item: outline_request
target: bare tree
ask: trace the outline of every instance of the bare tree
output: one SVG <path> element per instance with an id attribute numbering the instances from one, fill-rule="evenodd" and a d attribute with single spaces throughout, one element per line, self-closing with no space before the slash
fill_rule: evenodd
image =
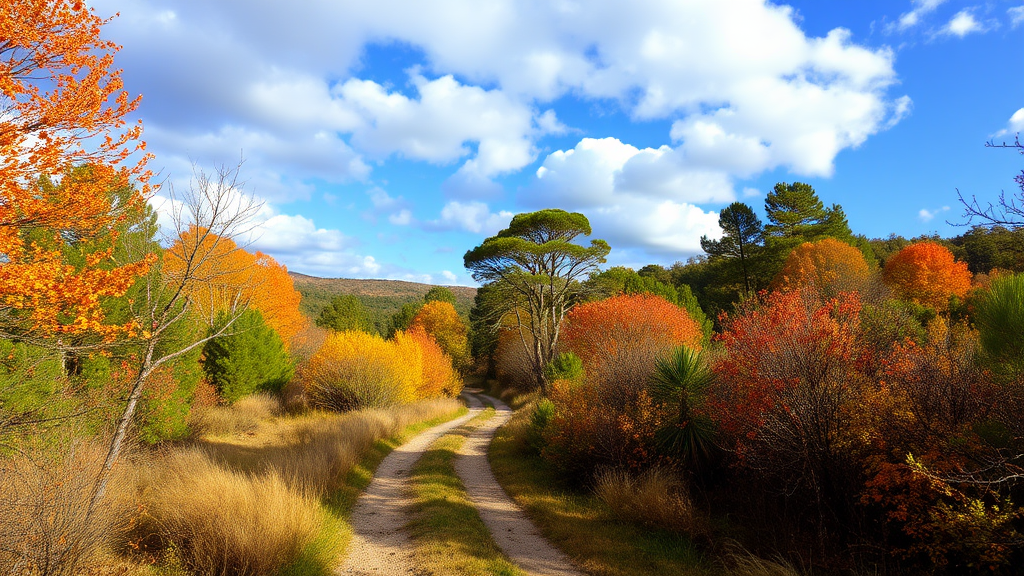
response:
<path id="1" fill-rule="evenodd" d="M 989 228 L 1000 226 L 1011 230 L 1024 227 L 1024 169 L 1014 179 L 1021 191 L 1008 196 L 1005 192 L 1001 192 L 995 205 L 989 202 L 982 205 L 973 194 L 969 200 L 957 189 L 959 199 L 965 208 L 963 215 L 967 222 L 958 225 L 978 225 Z M 1015 149 L 1024 156 L 1024 145 L 1022 145 L 1018 133 L 1013 144 L 987 142 L 986 147 L 992 148 Z"/>
<path id="2" fill-rule="evenodd" d="M 241 162 L 232 167 L 219 167 L 211 175 L 194 166 L 189 188 L 179 196 L 171 185 L 168 196 L 173 230 L 167 239 L 172 243 L 161 260 L 143 280 L 142 297 L 131 303 L 131 313 L 140 323 L 141 351 L 138 358 L 137 372 L 132 380 L 124 409 L 115 427 L 104 462 L 97 477 L 86 518 L 88 520 L 104 496 L 112 469 L 122 450 L 148 379 L 161 366 L 228 332 L 235 321 L 248 307 L 241 285 L 224 280 L 240 271 L 231 269 L 232 254 L 245 246 L 234 243 L 235 238 L 248 239 L 256 224 L 255 217 L 263 206 L 252 195 L 243 192 L 244 183 L 239 180 Z M 226 315 L 216 322 L 212 310 L 206 310 L 203 318 L 210 327 L 209 332 L 181 341 L 169 337 L 173 328 L 197 309 L 194 295 L 203 291 L 218 294 L 226 305 Z M 129 260 L 148 246 L 125 246 Z"/>

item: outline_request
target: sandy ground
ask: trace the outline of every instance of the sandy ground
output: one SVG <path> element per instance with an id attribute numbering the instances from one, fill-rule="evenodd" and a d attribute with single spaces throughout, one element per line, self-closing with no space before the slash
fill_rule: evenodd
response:
<path id="1" fill-rule="evenodd" d="M 411 517 L 413 494 L 409 472 L 430 445 L 440 437 L 465 423 L 482 412 L 483 404 L 477 396 L 485 398 L 495 407 L 496 415 L 468 431 L 466 440 L 455 461 L 455 469 L 465 486 L 469 497 L 498 545 L 509 558 L 527 573 L 536 576 L 583 576 L 572 565 L 567 557 L 547 542 L 522 511 L 506 494 L 495 479 L 487 459 L 487 451 L 496 430 L 507 421 L 511 414 L 510 409 L 499 400 L 486 396 L 467 393 L 465 397 L 471 410 L 465 416 L 422 432 L 384 458 L 368 488 L 358 499 L 351 517 L 354 534 L 346 560 L 335 573 L 349 575 L 423 575 L 413 561 L 414 546 L 404 528 Z"/>
<path id="2" fill-rule="evenodd" d="M 475 408 L 466 415 L 422 432 L 404 444 L 398 447 L 382 460 L 372 481 L 357 501 L 350 518 L 354 533 L 349 549 L 348 557 L 336 573 L 350 575 L 393 575 L 420 574 L 412 560 L 414 547 L 403 527 L 408 523 L 413 500 L 409 472 L 428 447 L 437 439 L 451 430 L 463 424 L 481 412 L 481 408 Z"/>
<path id="3" fill-rule="evenodd" d="M 470 431 L 455 463 L 455 469 L 466 488 L 468 496 L 476 508 L 496 543 L 511 560 L 527 573 L 538 576 L 582 576 L 582 572 L 574 568 L 566 556 L 547 542 L 521 509 L 507 495 L 495 479 L 487 459 L 487 451 L 496 430 L 511 417 L 511 410 L 502 401 L 480 394 L 495 407 L 496 415 Z M 483 405 L 474 396 L 468 395 L 471 408 L 478 408 Z"/>

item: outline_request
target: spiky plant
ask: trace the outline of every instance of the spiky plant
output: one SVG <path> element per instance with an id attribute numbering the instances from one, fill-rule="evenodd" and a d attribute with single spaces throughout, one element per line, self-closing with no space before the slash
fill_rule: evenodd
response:
<path id="1" fill-rule="evenodd" d="M 667 424 L 657 431 L 655 438 L 658 447 L 663 453 L 679 457 L 692 466 L 697 467 L 709 457 L 714 448 L 715 426 L 710 419 L 697 411 L 706 396 L 707 391 L 714 378 L 714 374 L 709 365 L 706 355 L 701 351 L 683 346 L 674 349 L 669 356 L 659 361 L 652 377 L 651 388 L 654 399 L 665 404 L 675 415 Z"/>

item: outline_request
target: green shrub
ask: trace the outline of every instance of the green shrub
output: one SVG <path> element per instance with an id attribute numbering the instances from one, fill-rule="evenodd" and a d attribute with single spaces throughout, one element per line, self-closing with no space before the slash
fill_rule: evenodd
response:
<path id="1" fill-rule="evenodd" d="M 558 380 L 569 380 L 575 382 L 583 381 L 584 373 L 583 361 L 575 354 L 571 352 L 565 352 L 559 354 L 545 366 L 545 377 L 551 382 Z"/>
<path id="2" fill-rule="evenodd" d="M 544 434 L 555 412 L 555 404 L 546 398 L 542 398 L 536 405 L 530 416 L 529 425 L 526 431 L 525 438 L 528 446 L 539 453 L 543 448 L 545 443 L 544 438 Z"/>
<path id="3" fill-rule="evenodd" d="M 257 391 L 279 392 L 295 373 L 292 363 L 278 334 L 264 322 L 258 310 L 247 310 L 233 323 L 227 335 L 210 340 L 204 347 L 203 367 L 211 382 L 226 401 L 232 402 Z M 223 314 L 218 320 L 218 324 L 224 321 Z"/>
<path id="4" fill-rule="evenodd" d="M 997 278 L 992 281 L 991 287 L 978 298 L 975 311 L 975 324 L 979 331 L 982 346 L 987 356 L 997 367 L 1017 373 L 1024 371 L 1024 297 L 1024 273 Z"/>
<path id="5" fill-rule="evenodd" d="M 424 297 L 424 302 L 427 303 L 434 301 L 441 301 L 449 303 L 455 306 L 457 302 L 454 293 L 449 288 L 442 286 L 432 286 L 427 292 Z"/>

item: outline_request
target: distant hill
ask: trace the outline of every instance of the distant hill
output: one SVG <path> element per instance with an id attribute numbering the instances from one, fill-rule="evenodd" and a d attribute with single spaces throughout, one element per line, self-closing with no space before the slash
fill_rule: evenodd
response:
<path id="1" fill-rule="evenodd" d="M 293 272 L 289 272 L 295 287 L 303 297 L 299 307 L 305 315 L 315 318 L 335 295 L 350 294 L 358 297 L 370 314 L 371 318 L 379 329 L 383 329 L 388 319 L 406 303 L 414 301 L 420 301 L 432 285 L 398 280 L 370 280 L 335 278 L 321 278 Z M 447 286 L 456 296 L 456 310 L 466 319 L 476 293 L 476 288 L 456 286 Z"/>

